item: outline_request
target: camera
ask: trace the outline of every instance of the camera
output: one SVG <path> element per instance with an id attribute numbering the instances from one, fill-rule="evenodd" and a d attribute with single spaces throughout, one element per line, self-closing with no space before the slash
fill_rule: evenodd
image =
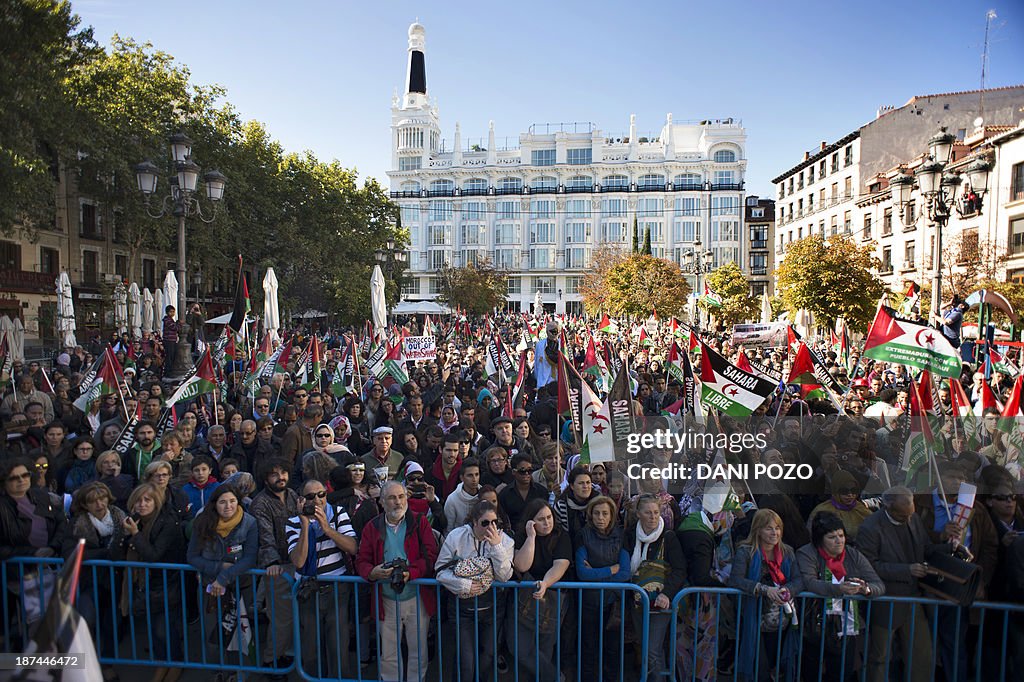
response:
<path id="1" fill-rule="evenodd" d="M 407 487 L 411 497 L 416 498 L 426 498 L 426 483 L 422 481 L 417 482 L 408 482 Z"/>
<path id="2" fill-rule="evenodd" d="M 300 512 L 303 516 L 311 517 L 315 516 L 316 507 L 316 503 L 313 501 L 304 503 Z"/>
<path id="3" fill-rule="evenodd" d="M 405 572 L 409 570 L 409 565 L 405 559 L 396 558 L 382 565 L 383 569 L 393 569 L 390 578 L 390 587 L 397 593 L 403 591 L 406 585 Z"/>

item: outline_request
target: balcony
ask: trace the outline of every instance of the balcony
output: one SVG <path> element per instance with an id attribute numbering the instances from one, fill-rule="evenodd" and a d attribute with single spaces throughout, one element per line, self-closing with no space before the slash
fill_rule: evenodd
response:
<path id="1" fill-rule="evenodd" d="M 703 189 L 703 185 L 700 183 L 672 183 L 672 191 L 699 191 Z"/>
<path id="2" fill-rule="evenodd" d="M 586 185 L 584 186 L 565 186 L 564 189 L 565 193 L 571 194 L 578 193 L 590 193 L 594 192 L 595 185 Z"/>
<path id="3" fill-rule="evenodd" d="M 766 240 L 751 240 L 750 249 L 767 249 L 768 245 Z"/>
<path id="4" fill-rule="evenodd" d="M 451 190 L 426 190 L 426 197 L 455 197 L 455 190 L 453 189 Z"/>
<path id="5" fill-rule="evenodd" d="M 668 188 L 672 185 L 668 184 L 660 184 L 656 185 L 636 185 L 636 192 L 663 192 L 668 190 Z"/>
<path id="6" fill-rule="evenodd" d="M 421 195 L 421 191 L 390 191 L 390 198 L 419 198 Z"/>
<path id="7" fill-rule="evenodd" d="M 599 193 L 614 192 L 629 192 L 630 190 L 629 185 L 622 185 L 615 184 L 611 185 L 597 185 Z"/>
<path id="8" fill-rule="evenodd" d="M 518 188 L 495 188 L 495 195 L 518 195 L 523 194 L 524 191 L 522 187 Z"/>
<path id="9" fill-rule="evenodd" d="M 750 272 L 751 276 L 767 276 L 767 267 L 751 267 Z"/>
<path id="10" fill-rule="evenodd" d="M 461 196 L 485 196 L 489 193 L 487 188 L 474 188 L 470 189 L 461 189 Z"/>
<path id="11" fill-rule="evenodd" d="M 744 183 L 740 182 L 741 183 L 715 183 L 711 184 L 711 191 L 741 191 L 744 187 Z"/>
<path id="12" fill-rule="evenodd" d="M 538 187 L 529 187 L 528 193 L 532 195 L 535 194 L 554 194 L 558 192 L 558 187 L 554 186 L 540 186 Z"/>

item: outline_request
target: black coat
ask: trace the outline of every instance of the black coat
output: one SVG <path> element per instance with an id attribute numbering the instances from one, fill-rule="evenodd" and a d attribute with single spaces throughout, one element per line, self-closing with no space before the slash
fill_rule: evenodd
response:
<path id="1" fill-rule="evenodd" d="M 0 561 L 16 556 L 32 556 L 40 549 L 29 544 L 31 522 L 19 514 L 15 500 L 5 494 L 0 494 Z M 36 513 L 46 520 L 47 546 L 53 550 L 55 556 L 60 556 L 67 529 L 67 521 L 63 509 L 47 491 L 37 488 L 31 488 L 27 495 L 34 505 Z"/>

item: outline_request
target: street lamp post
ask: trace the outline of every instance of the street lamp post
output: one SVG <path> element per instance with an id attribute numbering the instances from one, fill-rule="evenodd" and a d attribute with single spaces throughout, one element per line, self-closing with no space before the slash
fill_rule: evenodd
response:
<path id="1" fill-rule="evenodd" d="M 702 245 L 698 237 L 693 249 L 683 254 L 683 262 L 681 266 L 681 271 L 686 274 L 691 274 L 695 276 L 695 295 L 699 297 L 702 293 L 701 282 L 701 277 L 712 271 L 713 259 L 713 253 L 709 250 L 701 251 Z M 695 299 L 694 306 L 695 322 L 698 329 L 700 328 L 700 312 Z"/>
<path id="2" fill-rule="evenodd" d="M 948 170 L 952 157 L 952 150 L 957 138 L 943 128 L 928 140 L 929 155 L 923 164 L 915 170 L 913 177 L 902 171 L 890 179 L 891 196 L 903 225 L 909 228 L 916 220 L 916 216 L 911 216 L 907 208 L 913 201 L 913 192 L 915 188 L 919 191 L 923 205 L 920 214 L 926 216 L 928 223 L 936 228 L 935 250 L 933 256 L 932 297 L 930 311 L 932 319 L 940 317 L 941 310 L 942 254 L 943 231 L 956 208 L 961 215 L 976 215 L 981 213 L 981 199 L 987 190 L 988 174 L 992 166 L 985 158 L 978 158 L 965 169 L 973 197 L 969 205 L 958 206 L 956 194 L 963 180 L 959 173 Z"/>
<path id="3" fill-rule="evenodd" d="M 186 252 L 186 218 L 195 217 L 208 224 L 215 219 L 219 204 L 223 198 L 227 178 L 217 170 L 210 170 L 203 175 L 207 199 L 213 204 L 212 212 L 206 215 L 202 210 L 197 192 L 201 168 L 192 160 L 192 140 L 182 133 L 176 133 L 169 138 L 172 174 L 169 179 L 169 192 L 162 199 L 159 209 L 152 208 L 152 198 L 156 194 L 160 170 L 152 161 L 146 160 L 135 167 L 138 188 L 144 197 L 146 212 L 151 218 L 158 219 L 172 214 L 178 219 L 177 237 L 178 247 L 176 270 L 178 280 L 178 301 L 176 302 L 179 322 L 183 320 L 187 309 Z M 191 361 L 191 352 L 187 340 L 183 338 L 179 340 L 179 349 L 184 348 L 186 352 L 179 352 L 179 358 L 184 358 L 184 366 L 179 362 L 176 371 L 184 372 Z M 164 311 L 157 311 L 158 315 L 162 315 Z"/>

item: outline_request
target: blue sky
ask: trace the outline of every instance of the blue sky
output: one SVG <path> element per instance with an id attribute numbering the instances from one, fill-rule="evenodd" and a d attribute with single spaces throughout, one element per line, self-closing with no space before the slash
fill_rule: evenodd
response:
<path id="1" fill-rule="evenodd" d="M 591 121 L 608 134 L 627 131 L 630 113 L 637 114 L 638 131 L 658 131 L 670 111 L 676 120 L 732 117 L 743 120 L 748 137 L 748 193 L 772 196 L 771 178 L 795 164 L 822 140 L 833 141 L 873 118 L 879 104 L 901 105 L 914 95 L 979 88 L 986 10 L 997 10 L 990 39 L 989 88 L 1024 83 L 1024 4 L 1016 0 L 805 2 L 735 0 L 731 2 L 647 1 L 620 3 L 521 0 L 517 3 L 299 0 L 294 2 L 78 0 L 72 6 L 105 45 L 114 33 L 150 42 L 191 69 L 195 83 L 219 83 L 244 118 L 261 120 L 288 151 L 312 150 L 321 160 L 335 159 L 385 183 L 390 159 L 390 104 L 393 91 L 404 86 L 408 24 L 417 18 L 426 28 L 427 91 L 439 104 L 444 136 L 450 140 L 458 119 L 464 140 L 486 136 L 488 121 L 494 119 L 497 136 L 515 139 L 534 122 Z"/>

